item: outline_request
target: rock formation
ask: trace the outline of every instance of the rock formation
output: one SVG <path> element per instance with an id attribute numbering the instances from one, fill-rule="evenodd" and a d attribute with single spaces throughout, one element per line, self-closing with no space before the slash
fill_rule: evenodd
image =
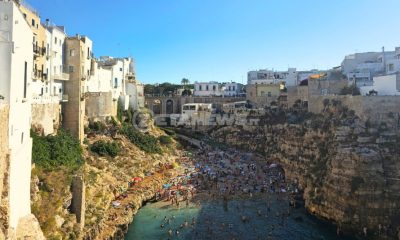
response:
<path id="1" fill-rule="evenodd" d="M 262 154 L 268 162 L 278 162 L 283 166 L 287 178 L 299 181 L 304 189 L 305 206 L 309 211 L 317 216 L 336 222 L 343 229 L 357 233 L 361 231 L 364 226 L 370 231 L 378 231 L 379 225 L 394 235 L 400 224 L 400 127 L 396 119 L 389 112 L 386 118 L 378 122 L 361 121 L 351 110 L 337 103 L 332 106 L 327 106 L 322 114 L 316 115 L 303 112 L 292 111 L 284 113 L 277 111 L 268 113 L 260 119 L 261 126 L 229 126 L 217 128 L 211 134 L 216 140 L 243 148 L 254 150 Z"/>

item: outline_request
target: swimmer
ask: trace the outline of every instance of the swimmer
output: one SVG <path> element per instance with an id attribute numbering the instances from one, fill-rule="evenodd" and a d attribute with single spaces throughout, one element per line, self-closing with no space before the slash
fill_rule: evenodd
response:
<path id="1" fill-rule="evenodd" d="M 164 228 L 164 224 L 162 224 L 161 223 L 160 228 Z"/>
<path id="2" fill-rule="evenodd" d="M 168 231 L 168 235 L 171 236 L 172 236 L 172 232 L 173 234 L 172 229 L 169 229 Z"/>

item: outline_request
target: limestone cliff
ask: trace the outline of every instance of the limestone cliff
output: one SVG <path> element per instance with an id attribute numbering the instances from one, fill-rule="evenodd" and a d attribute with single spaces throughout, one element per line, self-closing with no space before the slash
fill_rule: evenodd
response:
<path id="1" fill-rule="evenodd" d="M 143 202 L 152 198 L 157 190 L 161 187 L 165 180 L 165 173 L 160 172 L 160 164 L 176 162 L 174 161 L 180 154 L 179 146 L 174 142 L 168 145 L 162 145 L 162 154 L 151 154 L 147 153 L 134 144 L 124 135 L 115 133 L 111 123 L 95 133 L 89 134 L 83 145 L 84 151 L 85 164 L 79 171 L 74 173 L 63 167 L 49 171 L 38 168 L 34 169 L 32 189 L 33 210 L 37 215 L 45 236 L 50 239 L 108 239 L 122 234 Z M 74 210 L 72 206 L 80 203 L 72 204 L 75 191 L 72 183 L 75 175 L 83 176 L 84 185 L 83 220 L 77 218 L 78 214 Z M 91 145 L 99 140 L 116 142 L 121 150 L 118 155 L 114 157 L 98 155 L 90 150 Z M 128 182 L 134 177 L 140 177 L 144 180 L 135 191 L 128 192 Z M 152 125 L 148 134 L 156 138 L 167 134 Z M 119 200 L 122 206 L 116 207 L 111 203 L 122 193 L 128 193 L 126 198 Z M 124 208 L 129 204 L 130 208 Z"/>
<path id="2" fill-rule="evenodd" d="M 266 114 L 261 120 L 262 126 L 229 126 L 216 129 L 210 133 L 216 140 L 240 147 L 255 150 L 264 155 L 267 161 L 280 163 L 284 167 L 286 176 L 290 179 L 298 179 L 304 189 L 304 196 L 306 208 L 313 214 L 333 221 L 341 225 L 345 229 L 358 233 L 365 226 L 371 231 L 377 231 L 380 223 L 382 228 L 392 226 L 388 231 L 394 234 L 399 225 L 400 209 L 400 141 L 399 126 L 397 120 L 392 114 L 388 114 L 386 118 L 379 122 L 362 121 L 350 110 L 336 103 L 332 106 L 327 106 L 323 113 L 318 115 L 293 111 L 284 113 L 274 112 Z"/>

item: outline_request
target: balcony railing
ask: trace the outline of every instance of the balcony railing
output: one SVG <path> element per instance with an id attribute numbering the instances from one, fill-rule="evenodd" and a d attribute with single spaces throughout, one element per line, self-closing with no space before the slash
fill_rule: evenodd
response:
<path id="1" fill-rule="evenodd" d="M 55 80 L 68 81 L 69 79 L 69 74 L 64 72 L 63 73 L 59 73 L 55 74 L 54 75 L 53 79 Z"/>
<path id="2" fill-rule="evenodd" d="M 44 56 L 46 53 L 46 48 L 44 47 L 40 47 L 34 44 L 33 45 L 33 52 L 35 56 Z"/>
<path id="3" fill-rule="evenodd" d="M 32 79 L 36 80 L 41 79 L 43 78 L 43 74 L 41 70 L 35 69 L 34 69 L 32 73 Z"/>

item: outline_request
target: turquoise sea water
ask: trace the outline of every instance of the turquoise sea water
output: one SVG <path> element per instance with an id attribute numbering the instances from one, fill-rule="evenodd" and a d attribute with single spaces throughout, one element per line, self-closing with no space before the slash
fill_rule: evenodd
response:
<path id="1" fill-rule="evenodd" d="M 287 202 L 282 200 L 272 199 L 269 212 L 265 200 L 257 199 L 247 200 L 232 200 L 224 204 L 223 201 L 209 201 L 201 205 L 201 207 L 191 206 L 179 209 L 160 203 L 146 204 L 137 214 L 125 238 L 127 240 L 190 239 L 247 239 L 251 240 L 266 239 L 284 239 L 291 240 L 302 239 L 306 240 L 311 239 L 352 239 L 352 238 L 336 235 L 336 228 L 329 224 L 325 223 L 306 213 L 305 209 L 302 207 L 295 209 L 291 208 L 290 215 L 286 216 L 289 208 Z M 242 215 L 250 219 L 245 223 L 242 222 Z M 168 229 L 174 230 L 173 236 L 168 235 Z M 188 227 L 180 227 L 186 220 L 188 223 Z M 165 217 L 171 220 L 169 224 L 164 221 Z M 197 223 L 191 225 L 193 217 Z M 161 224 L 165 224 L 164 228 L 159 227 Z M 178 228 L 179 235 L 174 233 Z"/>

